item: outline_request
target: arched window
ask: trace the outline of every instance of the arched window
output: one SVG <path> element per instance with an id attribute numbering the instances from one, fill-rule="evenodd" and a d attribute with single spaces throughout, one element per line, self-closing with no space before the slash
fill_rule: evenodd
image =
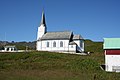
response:
<path id="1" fill-rule="evenodd" d="M 56 42 L 54 40 L 53 45 L 53 47 L 56 47 Z"/>
<path id="2" fill-rule="evenodd" d="M 47 47 L 49 47 L 49 42 L 47 42 Z"/>
<path id="3" fill-rule="evenodd" d="M 81 49 L 83 46 L 83 41 L 81 39 L 80 44 Z"/>
<path id="4" fill-rule="evenodd" d="M 60 47 L 63 47 L 63 41 L 60 41 Z"/>

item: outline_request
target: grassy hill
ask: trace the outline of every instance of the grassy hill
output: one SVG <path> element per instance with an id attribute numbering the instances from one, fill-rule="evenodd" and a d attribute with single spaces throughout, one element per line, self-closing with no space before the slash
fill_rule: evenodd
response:
<path id="1" fill-rule="evenodd" d="M 89 39 L 85 40 L 85 51 L 96 52 L 103 52 L 103 42 L 95 42 L 91 40 L 87 40 Z"/>
<path id="2" fill-rule="evenodd" d="M 44 52 L 31 52 L 27 53 L 0 53 L 0 80 L 119 80 L 120 76 L 120 73 L 109 73 L 101 70 L 99 66 L 104 63 L 104 57 L 103 53 L 96 52 L 91 55 L 85 56 L 69 54 L 56 53 Z"/>

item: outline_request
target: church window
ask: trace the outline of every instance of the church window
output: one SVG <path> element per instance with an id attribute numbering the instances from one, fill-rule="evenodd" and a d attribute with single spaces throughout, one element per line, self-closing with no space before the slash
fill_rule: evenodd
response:
<path id="1" fill-rule="evenodd" d="M 83 46 L 83 41 L 81 39 L 80 44 L 81 49 Z"/>
<path id="2" fill-rule="evenodd" d="M 73 48 L 73 45 L 71 45 L 71 48 Z"/>
<path id="3" fill-rule="evenodd" d="M 49 47 L 49 42 L 47 42 L 47 47 Z"/>
<path id="4" fill-rule="evenodd" d="M 60 41 L 60 47 L 63 47 L 63 41 Z"/>
<path id="5" fill-rule="evenodd" d="M 54 40 L 53 45 L 53 47 L 56 47 L 56 42 Z"/>

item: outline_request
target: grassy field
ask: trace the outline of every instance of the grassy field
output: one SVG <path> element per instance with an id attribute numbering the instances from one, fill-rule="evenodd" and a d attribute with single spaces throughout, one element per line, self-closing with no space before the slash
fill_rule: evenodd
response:
<path id="1" fill-rule="evenodd" d="M 104 71 L 100 69 L 100 64 L 104 64 L 104 54 L 98 52 L 90 54 L 92 55 L 85 56 L 69 54 L 56 53 L 44 52 L 30 52 L 26 53 L 0 53 L 0 80 L 120 80 L 120 73 L 109 73 Z"/>

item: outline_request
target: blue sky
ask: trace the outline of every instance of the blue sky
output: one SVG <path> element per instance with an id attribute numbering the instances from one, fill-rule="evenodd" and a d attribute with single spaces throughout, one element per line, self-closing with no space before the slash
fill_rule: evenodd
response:
<path id="1" fill-rule="evenodd" d="M 69 30 L 74 32 L 74 34 L 80 34 L 86 39 L 90 39 L 94 41 L 101 41 L 104 39 L 102 38 L 116 37 L 120 37 L 120 0 L 0 0 L 0 40 L 15 41 L 35 41 L 36 39 L 37 33 L 37 29 L 40 24 L 42 10 L 43 10 L 44 7 L 45 13 L 47 26 L 47 30 L 50 31 L 64 31 Z"/>

